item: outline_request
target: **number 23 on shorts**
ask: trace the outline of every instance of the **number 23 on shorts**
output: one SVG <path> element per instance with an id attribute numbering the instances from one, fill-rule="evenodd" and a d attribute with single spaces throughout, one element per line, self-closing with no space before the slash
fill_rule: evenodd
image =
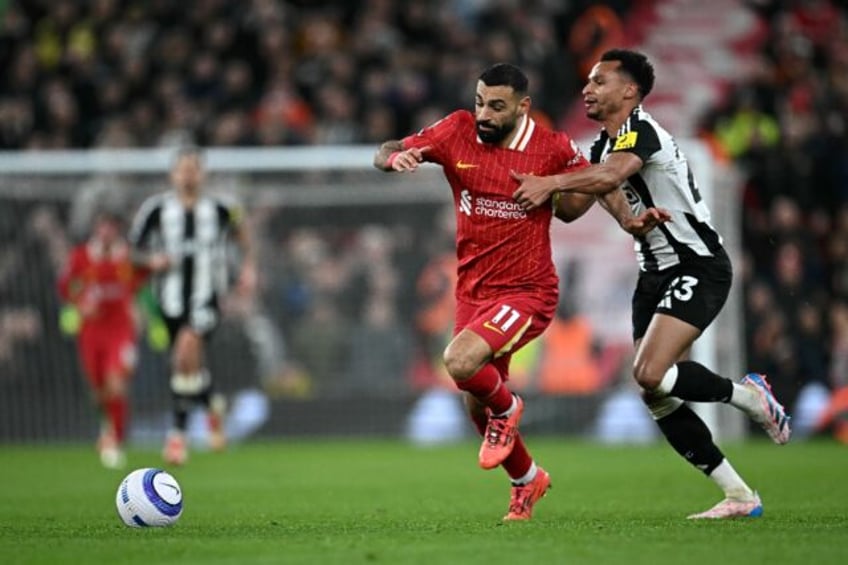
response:
<path id="1" fill-rule="evenodd" d="M 694 288 L 699 282 L 698 278 L 688 275 L 685 275 L 674 278 L 657 307 L 671 308 L 673 299 L 683 302 L 688 302 L 692 297 L 694 293 Z"/>

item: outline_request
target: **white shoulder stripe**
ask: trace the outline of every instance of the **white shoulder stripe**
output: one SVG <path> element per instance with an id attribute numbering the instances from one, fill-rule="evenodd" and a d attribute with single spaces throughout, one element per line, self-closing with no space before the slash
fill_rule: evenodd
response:
<path id="1" fill-rule="evenodd" d="M 519 147 L 522 143 L 532 121 L 527 115 L 522 116 L 521 121 L 514 136 L 509 145 L 508 148 L 512 150 L 523 150 L 523 147 Z M 524 144 L 526 147 L 526 142 Z"/>
<path id="2" fill-rule="evenodd" d="M 519 145 L 518 148 L 519 151 L 524 151 L 530 140 L 531 139 L 535 129 L 535 121 L 531 118 L 527 118 L 528 126 L 522 140 Z"/>
<path id="3" fill-rule="evenodd" d="M 521 117 L 521 121 L 517 128 L 516 132 L 508 147 L 510 150 L 515 150 L 524 132 L 527 125 L 527 119 L 526 115 Z"/>

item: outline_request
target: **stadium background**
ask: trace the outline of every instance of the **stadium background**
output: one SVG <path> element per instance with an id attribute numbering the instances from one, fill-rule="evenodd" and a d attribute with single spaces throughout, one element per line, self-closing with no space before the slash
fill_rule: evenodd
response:
<path id="1" fill-rule="evenodd" d="M 715 366 L 740 372 L 742 366 L 769 373 L 779 396 L 801 416 L 803 406 L 819 406 L 848 379 L 848 37 L 845 1 L 721 1 L 697 4 L 682 0 L 621 2 L 454 0 L 402 3 L 385 0 L 322 2 L 251 1 L 137 2 L 115 0 L 18 2 L 0 1 L 0 148 L 0 284 L 0 441 L 93 439 L 96 424 L 55 292 L 55 278 L 70 245 L 84 236 L 93 210 L 105 205 L 129 217 L 143 196 L 164 187 L 170 147 L 190 141 L 209 147 L 210 188 L 242 199 L 260 244 L 262 270 L 259 294 L 229 301 L 208 359 L 218 384 L 233 399 L 233 434 L 292 435 L 401 435 L 419 408 L 447 425 L 440 439 L 467 432 L 435 360 L 449 328 L 452 241 L 447 189 L 436 170 L 424 171 L 413 183 L 369 170 L 370 152 L 382 140 L 403 135 L 458 107 L 469 107 L 474 77 L 490 62 L 512 60 L 529 71 L 537 117 L 588 141 L 594 126 L 581 117 L 578 93 L 588 66 L 605 47 L 624 44 L 647 51 L 658 69 L 658 85 L 645 106 L 698 155 L 699 174 L 712 178 L 714 211 L 735 252 L 737 296 L 720 321 L 722 332 L 712 341 Z M 539 407 L 527 426 L 537 432 L 590 434 L 611 405 L 621 416 L 634 398 L 627 384 L 629 294 L 635 269 L 627 239 L 596 214 L 557 235 L 557 258 L 566 287 L 558 331 L 517 361 L 515 381 Z M 166 363 L 153 319 L 149 321 L 133 391 L 133 439 L 159 441 L 167 423 Z M 629 440 L 651 439 L 636 416 L 623 424 Z"/>

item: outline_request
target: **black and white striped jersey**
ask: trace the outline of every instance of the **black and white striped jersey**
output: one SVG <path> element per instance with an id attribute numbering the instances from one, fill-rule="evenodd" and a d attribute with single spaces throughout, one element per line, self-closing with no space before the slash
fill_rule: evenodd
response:
<path id="1" fill-rule="evenodd" d="M 197 329 L 209 329 L 217 323 L 217 299 L 226 289 L 228 282 L 227 261 L 229 236 L 241 220 L 240 209 L 215 196 L 202 195 L 192 208 L 186 208 L 174 192 L 170 191 L 151 196 L 141 206 L 130 229 L 129 239 L 135 250 L 165 252 L 171 259 L 171 267 L 157 276 L 154 282 L 157 297 L 163 315 L 172 318 L 184 318 Z"/>
<path id="2" fill-rule="evenodd" d="M 621 185 L 635 215 L 650 207 L 666 208 L 671 214 L 673 221 L 660 225 L 645 236 L 636 238 L 635 247 L 641 271 L 660 271 L 692 258 L 714 256 L 722 247 L 722 239 L 710 222 L 710 211 L 702 198 L 688 162 L 673 137 L 652 118 L 640 105 L 635 108 L 613 139 L 603 129 L 591 146 L 590 159 L 593 164 L 603 162 L 611 152 L 625 151 L 635 153 L 643 162 L 642 168 Z"/>

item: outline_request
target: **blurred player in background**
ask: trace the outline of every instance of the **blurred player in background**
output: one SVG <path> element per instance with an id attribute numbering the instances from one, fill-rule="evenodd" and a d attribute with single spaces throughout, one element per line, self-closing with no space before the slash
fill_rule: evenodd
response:
<path id="1" fill-rule="evenodd" d="M 374 166 L 385 171 L 415 171 L 423 160 L 441 165 L 453 192 L 457 228 L 456 245 L 458 264 L 454 337 L 443 354 L 446 369 L 464 395 L 471 419 L 484 439 L 477 459 L 484 470 L 502 465 L 513 483 L 510 505 L 504 520 L 530 520 L 534 504 L 546 493 L 551 477 L 531 457 L 518 430 L 525 402 L 507 387 L 511 355 L 543 332 L 550 322 L 557 306 L 558 280 L 552 261 L 550 231 L 553 203 L 526 213 L 511 197 L 518 184 L 510 176 L 510 170 L 536 174 L 550 174 L 583 168 L 589 164 L 566 134 L 552 132 L 531 118 L 527 78 L 519 68 L 508 64 L 497 64 L 484 71 L 477 80 L 475 111 L 458 110 L 416 134 L 383 143 L 374 158 Z M 562 218 L 577 219 L 594 203 L 594 196 L 565 195 L 555 203 Z"/>
<path id="2" fill-rule="evenodd" d="M 225 404 L 224 396 L 213 393 L 211 376 L 204 364 L 204 343 L 218 324 L 220 316 L 219 301 L 228 288 L 227 252 L 230 240 L 237 242 L 241 251 L 241 272 L 238 281 L 239 292 L 252 292 L 255 286 L 256 273 L 251 239 L 245 226 L 241 209 L 203 192 L 204 169 L 200 151 L 195 148 L 184 148 L 178 152 L 170 176 L 173 189 L 151 196 L 141 206 L 133 222 L 130 234 L 134 262 L 154 273 L 155 293 L 160 311 L 170 334 L 171 356 L 171 371 L 170 386 L 174 401 L 174 428 L 168 433 L 162 455 L 166 462 L 177 465 L 185 463 L 188 455 L 186 433 L 188 416 L 194 405 L 200 404 L 207 412 L 210 447 L 218 451 L 225 446 L 224 422 Z"/>
<path id="3" fill-rule="evenodd" d="M 514 174 L 522 183 L 514 198 L 530 214 L 556 193 L 567 194 L 573 192 L 601 195 L 623 191 L 636 214 L 648 207 L 661 206 L 670 211 L 671 221 L 643 236 L 635 237 L 640 273 L 632 304 L 633 335 L 636 352 L 633 375 L 655 420 L 672 447 L 690 463 L 711 478 L 725 492 L 725 499 L 709 510 L 689 517 L 715 519 L 762 515 L 760 496 L 745 483 L 712 440 L 710 429 L 683 401 L 731 403 L 761 425 L 778 445 L 788 442 L 790 434 L 789 418 L 772 393 L 764 376 L 752 372 L 736 383 L 718 375 L 696 362 L 687 360 L 692 344 L 719 313 L 728 295 L 732 280 L 732 267 L 719 235 L 710 223 L 710 213 L 685 158 L 674 139 L 641 106 L 654 84 L 654 68 L 643 54 L 626 50 L 609 50 L 593 68 L 583 92 L 588 117 L 601 123 L 603 128 L 591 148 L 592 166 L 579 172 L 543 178 Z"/>
<path id="4" fill-rule="evenodd" d="M 143 281 L 143 275 L 132 266 L 129 247 L 123 235 L 121 218 L 109 212 L 100 212 L 96 217 L 90 238 L 74 248 L 58 280 L 59 295 L 73 310 L 63 310 L 63 329 L 77 332 L 80 361 L 102 415 L 101 430 L 97 445 L 102 465 L 111 468 L 122 468 L 125 463 L 124 444 L 128 419 L 128 396 L 129 380 L 134 371 L 136 363 L 136 322 L 133 305 L 134 295 Z"/>

